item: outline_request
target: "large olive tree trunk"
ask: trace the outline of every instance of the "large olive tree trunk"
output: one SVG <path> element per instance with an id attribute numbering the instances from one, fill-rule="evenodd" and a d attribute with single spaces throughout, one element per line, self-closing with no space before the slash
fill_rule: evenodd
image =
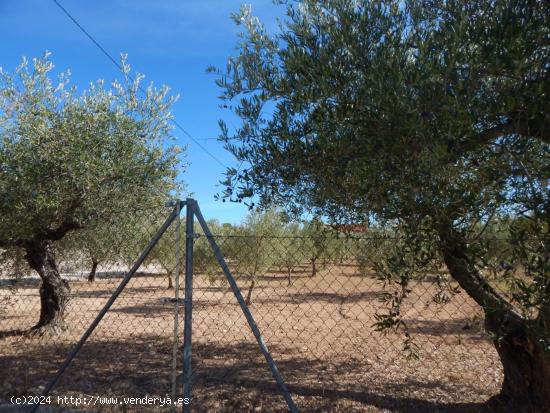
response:
<path id="1" fill-rule="evenodd" d="M 533 330 L 529 328 L 526 322 L 518 322 L 505 313 L 501 316 L 495 313 L 486 313 L 486 329 L 497 334 L 494 343 L 503 367 L 504 375 L 501 391 L 496 400 L 510 407 L 515 411 L 550 412 L 550 353 L 545 351 Z"/>
<path id="2" fill-rule="evenodd" d="M 42 334 L 51 332 L 55 333 L 66 328 L 64 317 L 65 310 L 70 294 L 70 290 L 68 282 L 62 279 L 60 275 L 56 264 L 51 241 L 47 240 L 30 240 L 25 243 L 26 258 L 31 268 L 37 271 L 42 281 L 40 291 L 41 307 L 39 321 L 32 329 L 35 333 Z"/>
<path id="3" fill-rule="evenodd" d="M 482 308 L 485 314 L 485 329 L 494 335 L 494 343 L 503 367 L 504 377 L 500 394 L 491 401 L 500 405 L 503 411 L 530 412 L 550 412 L 550 354 L 544 350 L 537 336 L 541 331 L 531 327 L 532 323 L 518 314 L 510 304 L 488 284 L 486 280 L 480 275 L 468 254 L 468 247 L 465 240 L 451 230 L 441 232 L 443 258 L 450 273 L 459 284 Z"/>

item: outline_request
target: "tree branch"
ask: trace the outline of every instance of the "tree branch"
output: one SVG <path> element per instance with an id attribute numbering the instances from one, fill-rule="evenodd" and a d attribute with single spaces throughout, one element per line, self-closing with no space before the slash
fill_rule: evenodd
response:
<path id="1" fill-rule="evenodd" d="M 525 120 L 511 118 L 506 122 L 485 130 L 478 135 L 475 139 L 476 142 L 481 143 L 486 143 L 503 136 L 515 134 L 522 136 L 535 138 L 545 143 L 550 143 L 550 137 L 548 133 L 547 126 L 542 122 L 528 122 Z"/>
<path id="2" fill-rule="evenodd" d="M 470 296 L 482 307 L 486 314 L 497 313 L 505 313 L 513 316 L 517 319 L 522 320 L 522 316 L 514 309 L 512 305 L 501 296 L 484 278 L 475 267 L 472 259 L 468 255 L 468 248 L 465 238 L 450 227 L 440 230 L 440 236 L 442 243 L 441 247 L 444 261 L 450 273 L 453 277 L 466 292 Z"/>
<path id="3" fill-rule="evenodd" d="M 62 239 L 65 235 L 68 232 L 75 229 L 83 228 L 84 226 L 81 222 L 77 221 L 73 216 L 77 209 L 81 207 L 81 199 L 73 199 L 70 203 L 65 214 L 65 216 L 61 224 L 57 228 L 53 229 L 47 229 L 38 234 L 35 238 L 40 239 L 55 241 Z"/>
<path id="4" fill-rule="evenodd" d="M 509 120 L 500 124 L 486 129 L 462 142 L 457 142 L 453 140 L 448 142 L 448 147 L 456 153 L 461 155 L 465 152 L 474 150 L 480 147 L 488 144 L 498 138 L 509 135 L 518 135 L 527 138 L 533 138 L 539 140 L 544 143 L 550 144 L 550 137 L 547 126 L 542 122 L 528 122 L 524 120 L 520 120 L 509 118 Z"/>
<path id="5" fill-rule="evenodd" d="M 0 248 L 4 248 L 5 249 L 16 246 L 23 246 L 24 242 L 24 240 L 18 239 L 14 240 L 4 239 L 0 239 Z"/>
<path id="6" fill-rule="evenodd" d="M 39 235 L 38 239 L 46 239 L 52 241 L 56 241 L 62 239 L 65 235 L 68 232 L 75 229 L 83 228 L 84 226 L 75 220 L 71 218 L 63 222 L 60 226 L 55 229 L 46 231 L 42 234 Z"/>

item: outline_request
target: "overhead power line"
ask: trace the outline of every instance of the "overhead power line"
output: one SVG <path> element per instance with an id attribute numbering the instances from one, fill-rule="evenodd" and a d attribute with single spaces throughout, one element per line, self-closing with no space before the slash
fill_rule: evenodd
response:
<path id="1" fill-rule="evenodd" d="M 115 60 L 112 56 L 75 18 L 71 15 L 67 9 L 60 4 L 58 0 L 52 0 L 56 5 L 92 42 L 122 73 L 123 69 L 120 63 Z M 172 123 L 200 148 L 222 167 L 227 168 L 227 166 L 208 150 L 203 145 L 181 126 L 181 124 L 174 119 L 171 119 Z M 140 84 L 139 88 L 142 93 L 146 93 Z M 133 81 L 134 79 L 129 74 L 129 78 Z"/>

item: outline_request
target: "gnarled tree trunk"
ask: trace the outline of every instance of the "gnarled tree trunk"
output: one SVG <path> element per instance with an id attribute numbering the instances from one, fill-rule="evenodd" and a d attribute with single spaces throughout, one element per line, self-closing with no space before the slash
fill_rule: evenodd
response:
<path id="1" fill-rule="evenodd" d="M 93 282 L 95 281 L 96 273 L 99 262 L 98 260 L 92 257 L 92 267 L 87 279 L 88 282 Z"/>
<path id="2" fill-rule="evenodd" d="M 172 279 L 172 273 L 171 271 L 167 271 L 168 284 L 167 289 L 173 289 L 174 287 Z"/>
<path id="3" fill-rule="evenodd" d="M 255 285 L 255 281 L 256 280 L 252 279 L 250 284 L 245 302 L 247 306 L 251 305 L 252 301 L 252 293 Z"/>
<path id="4" fill-rule="evenodd" d="M 494 344 L 499 355 L 503 368 L 504 378 L 500 394 L 491 401 L 502 411 L 527 412 L 550 412 L 550 353 L 544 350 L 537 336 L 537 329 L 531 328 L 531 322 L 519 315 L 507 301 L 491 287 L 485 279 L 478 272 L 468 254 L 468 248 L 465 240 L 451 230 L 441 232 L 443 258 L 450 273 L 460 285 L 482 308 L 485 314 L 485 329 L 494 335 Z"/>
<path id="5" fill-rule="evenodd" d="M 36 333 L 41 334 L 49 332 L 55 333 L 66 328 L 64 317 L 65 310 L 70 294 L 70 290 L 68 282 L 62 279 L 57 268 L 54 255 L 51 241 L 38 239 L 25 242 L 26 258 L 31 268 L 35 270 L 41 278 L 42 282 L 40 290 L 41 307 L 39 321 L 32 329 Z"/>
<path id="6" fill-rule="evenodd" d="M 550 353 L 546 352 L 525 321 L 519 321 L 508 314 L 501 314 L 487 311 L 485 323 L 487 330 L 495 333 L 497 337 L 494 342 L 502 364 L 504 373 L 504 378 L 500 394 L 494 399 L 495 403 L 500 403 L 513 411 L 522 412 L 550 412 Z"/>

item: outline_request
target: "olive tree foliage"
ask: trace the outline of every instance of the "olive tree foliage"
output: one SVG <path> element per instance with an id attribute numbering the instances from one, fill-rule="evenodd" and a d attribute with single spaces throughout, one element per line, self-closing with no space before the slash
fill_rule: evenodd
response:
<path id="1" fill-rule="evenodd" d="M 278 251 L 277 240 L 276 238 L 281 236 L 283 232 L 283 223 L 281 213 L 274 209 L 269 209 L 265 211 L 256 210 L 249 213 L 240 226 L 236 228 L 234 232 L 235 236 L 228 239 L 231 242 L 234 253 L 232 256 L 233 265 L 231 267 L 237 278 L 249 282 L 249 286 L 246 298 L 246 303 L 251 305 L 253 291 L 258 277 L 264 275 L 272 266 L 277 264 Z"/>
<path id="2" fill-rule="evenodd" d="M 111 231 L 111 226 L 100 226 L 98 225 L 78 231 L 70 232 L 55 244 L 55 252 L 59 267 L 62 268 L 62 262 L 70 270 L 74 270 L 77 268 L 84 270 L 88 270 L 87 278 L 89 282 L 94 282 L 96 277 L 97 269 L 100 264 L 111 263 L 115 263 L 123 258 L 119 250 L 122 245 L 117 233 Z"/>
<path id="3" fill-rule="evenodd" d="M 194 269 L 197 273 L 205 275 L 211 284 L 223 283 L 225 280 L 221 266 L 218 262 L 198 220 L 194 225 L 194 230 L 198 237 L 195 241 L 194 245 L 193 260 Z M 221 251 L 223 256 L 228 260 L 234 259 L 236 252 L 235 248 L 237 245 L 233 242 L 231 225 L 221 224 L 217 219 L 209 219 L 206 223 Z"/>
<path id="4" fill-rule="evenodd" d="M 378 228 L 369 228 L 368 233 L 353 237 L 353 254 L 360 272 L 364 276 L 373 276 L 380 275 L 380 265 L 384 265 L 388 258 L 388 254 L 396 249 L 396 242 L 401 247 L 403 243 L 399 242 L 400 241 L 391 230 L 386 230 Z M 417 275 L 421 276 L 427 273 L 423 270 Z"/>
<path id="5" fill-rule="evenodd" d="M 292 272 L 307 259 L 307 252 L 306 248 L 311 247 L 304 237 L 299 222 L 284 222 L 281 226 L 279 237 L 271 240 L 271 246 L 270 250 L 274 250 L 275 258 L 275 263 L 286 272 L 288 286 L 292 285 Z"/>
<path id="6" fill-rule="evenodd" d="M 23 249 L 27 264 L 41 276 L 41 312 L 37 329 L 63 326 L 64 309 L 70 293 L 69 284 L 59 276 L 52 243 L 62 239 L 70 232 L 101 224 L 113 224 L 134 211 L 142 211 L 162 205 L 170 194 L 181 188 L 175 177 L 181 151 L 171 142 L 170 108 L 176 98 L 169 96 L 167 86 L 158 89 L 151 85 L 146 88 L 144 96 L 140 97 L 141 74 L 132 77 L 129 65 L 122 59 L 124 79 L 107 86 L 101 79 L 82 91 L 70 86 L 68 73 L 61 73 L 56 82 L 52 78 L 54 65 L 47 54 L 29 63 L 25 58 L 13 74 L 2 70 L 0 74 L 0 247 L 14 256 Z"/>
<path id="7" fill-rule="evenodd" d="M 167 277 L 167 289 L 174 289 L 173 276 L 179 271 L 180 275 L 184 271 L 185 255 L 185 220 L 181 215 L 174 220 L 157 242 L 155 246 L 146 258 L 145 263 L 147 265 L 159 266 Z M 155 217 L 154 223 L 152 224 L 146 220 L 136 226 L 136 231 L 141 235 L 142 243 L 141 241 L 142 248 L 150 242 L 153 236 L 153 232 L 162 226 L 163 222 L 171 211 L 167 210 L 165 216 L 160 215 Z M 130 254 L 131 260 L 135 260 L 135 254 Z"/>
<path id="8" fill-rule="evenodd" d="M 548 46 L 550 15 L 543 0 L 306 0 L 285 2 L 287 14 L 276 33 L 270 34 L 247 7 L 233 17 L 237 23 L 244 26 L 237 55 L 230 58 L 224 71 L 218 71 L 223 100 L 241 119 L 240 127 L 231 132 L 222 121 L 222 140 L 245 168 L 228 170 L 225 196 L 238 201 L 254 196 L 262 206 L 274 203 L 298 214 L 305 210 L 338 222 L 360 222 L 371 217 L 381 224 L 395 225 L 395 233 L 404 243 L 395 244 L 396 252 L 382 270 L 405 287 L 407 279 L 422 268 L 437 268 L 440 263 L 484 312 L 486 331 L 491 332 L 505 372 L 499 399 L 524 408 L 550 406 L 550 137 L 548 128 Z M 509 223 L 511 268 L 508 293 L 501 292 L 484 276 L 482 269 L 489 253 L 483 230 L 495 220 Z M 387 324 L 401 322 L 397 310 Z M 397 245 L 409 249 L 399 260 Z"/>
<path id="9" fill-rule="evenodd" d="M 159 265 L 166 274 L 168 281 L 167 289 L 174 289 L 173 276 L 178 270 L 181 276 L 185 272 L 186 250 L 186 221 L 183 213 L 179 220 L 179 229 L 177 220 L 171 224 L 146 259 L 147 264 Z M 199 276 L 205 276 L 210 283 L 215 284 L 224 281 L 222 269 L 214 255 L 211 247 L 198 221 L 194 221 L 193 259 L 193 272 Z M 232 226 L 228 224 L 221 225 L 217 219 L 209 219 L 207 224 L 226 259 L 230 260 L 235 256 L 234 245 L 230 236 Z M 183 284 L 183 275 L 180 279 L 180 284 Z"/>
<path id="10" fill-rule="evenodd" d="M 302 230 L 302 234 L 304 243 L 304 253 L 311 263 L 311 275 L 312 277 L 316 276 L 318 271 L 329 259 L 334 258 L 337 250 L 335 244 L 334 246 L 335 234 L 318 218 L 314 217 L 313 219 L 305 222 Z"/>
<path id="11" fill-rule="evenodd" d="M 24 250 L 19 249 L 15 249 L 0 249 L 0 276 L 11 279 L 14 284 L 19 280 L 27 275 L 31 271 L 25 258 Z"/>
<path id="12" fill-rule="evenodd" d="M 88 282 L 95 282 L 97 270 L 100 265 L 111 275 L 122 275 L 127 268 L 132 266 L 158 229 L 163 224 L 162 219 L 166 218 L 170 211 L 157 205 L 158 206 L 148 206 L 145 211 L 133 210 L 107 222 L 96 222 L 77 231 L 72 231 L 55 243 L 55 253 L 60 268 L 66 267 L 71 273 L 77 270 L 86 272 Z M 151 258 L 159 250 L 155 247 L 146 260 L 146 264 L 152 262 Z M 159 240 L 159 244 L 163 244 L 168 234 Z M 166 233 L 170 234 L 170 227 Z"/>

